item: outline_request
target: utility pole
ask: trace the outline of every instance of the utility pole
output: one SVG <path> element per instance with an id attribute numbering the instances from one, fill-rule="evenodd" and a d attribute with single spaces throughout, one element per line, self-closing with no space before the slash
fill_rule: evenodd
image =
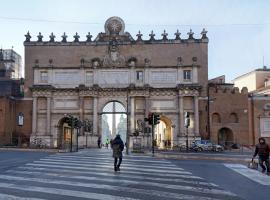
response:
<path id="1" fill-rule="evenodd" d="M 154 147 L 155 143 L 154 138 L 154 128 L 155 130 L 154 117 L 155 117 L 154 114 L 154 112 L 151 117 L 152 117 L 152 155 L 154 158 Z"/>
<path id="2" fill-rule="evenodd" d="M 70 142 L 71 140 L 70 145 L 70 152 L 72 152 L 73 141 L 72 137 L 73 139 L 74 125 L 74 121 L 75 123 L 73 116 L 70 116 L 71 124 L 71 138 Z"/>
<path id="3" fill-rule="evenodd" d="M 126 111 L 127 117 L 127 132 L 126 135 L 127 133 L 126 138 L 126 153 L 128 156 L 129 152 L 129 91 L 127 87 L 127 113 Z"/>
<path id="4" fill-rule="evenodd" d="M 188 128 L 190 125 L 190 113 L 189 112 L 185 112 L 185 124 L 184 124 L 186 128 L 186 150 L 188 153 L 189 149 L 189 145 L 188 142 L 189 144 L 188 139 Z"/>

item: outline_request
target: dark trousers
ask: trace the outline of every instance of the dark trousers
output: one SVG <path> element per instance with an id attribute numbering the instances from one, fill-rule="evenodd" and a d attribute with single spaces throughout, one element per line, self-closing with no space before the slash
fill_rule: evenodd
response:
<path id="1" fill-rule="evenodd" d="M 259 164 L 263 170 L 263 171 L 268 170 L 266 171 L 270 173 L 270 167 L 269 158 L 263 157 L 259 157 Z"/>
<path id="2" fill-rule="evenodd" d="M 116 156 L 114 159 L 114 166 L 116 167 L 120 167 L 122 161 L 122 157 L 117 158 Z"/>

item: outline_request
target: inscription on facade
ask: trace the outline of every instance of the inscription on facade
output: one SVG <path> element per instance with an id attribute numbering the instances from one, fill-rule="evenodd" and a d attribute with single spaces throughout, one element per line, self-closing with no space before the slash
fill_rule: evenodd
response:
<path id="1" fill-rule="evenodd" d="M 78 70 L 77 72 L 73 71 L 75 72 L 55 72 L 54 81 L 55 84 L 79 84 L 80 82 L 80 78 Z"/>
<path id="2" fill-rule="evenodd" d="M 172 100 L 163 100 L 161 101 L 152 101 L 152 108 L 164 108 L 162 109 L 167 108 L 175 108 L 175 102 Z"/>
<path id="3" fill-rule="evenodd" d="M 175 71 L 159 72 L 153 71 L 155 72 L 151 72 L 151 76 L 150 79 L 152 83 L 161 83 L 163 84 L 166 83 L 164 84 L 168 83 L 166 84 L 176 83 L 177 79 L 177 72 Z"/>
<path id="4" fill-rule="evenodd" d="M 129 84 L 129 75 L 128 71 L 104 71 L 100 72 L 99 80 L 99 84 L 111 84 L 115 85 L 124 84 Z"/>
<path id="5" fill-rule="evenodd" d="M 260 129 L 261 127 L 261 137 L 270 137 L 270 118 L 261 118 L 260 120 L 261 124 Z"/>
<path id="6" fill-rule="evenodd" d="M 54 103 L 54 107 L 57 108 L 78 108 L 78 104 L 77 100 L 60 99 L 56 99 Z"/>

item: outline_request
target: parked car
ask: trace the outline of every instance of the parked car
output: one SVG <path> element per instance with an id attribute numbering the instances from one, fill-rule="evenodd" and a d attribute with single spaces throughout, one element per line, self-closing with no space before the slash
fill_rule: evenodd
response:
<path id="1" fill-rule="evenodd" d="M 199 141 L 195 141 L 193 145 L 193 149 L 200 152 L 201 151 L 215 151 L 220 152 L 224 151 L 224 147 L 220 145 L 212 143 L 211 141 L 207 140 L 197 140 Z"/>

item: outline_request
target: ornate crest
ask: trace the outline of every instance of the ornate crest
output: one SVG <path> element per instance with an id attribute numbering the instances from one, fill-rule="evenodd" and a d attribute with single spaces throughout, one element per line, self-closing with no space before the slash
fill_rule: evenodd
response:
<path id="1" fill-rule="evenodd" d="M 110 41 L 108 49 L 108 55 L 105 56 L 103 62 L 103 66 L 106 67 L 124 67 L 125 65 L 125 58 L 124 56 L 120 54 L 118 46 L 116 40 L 111 40 L 113 41 Z"/>

